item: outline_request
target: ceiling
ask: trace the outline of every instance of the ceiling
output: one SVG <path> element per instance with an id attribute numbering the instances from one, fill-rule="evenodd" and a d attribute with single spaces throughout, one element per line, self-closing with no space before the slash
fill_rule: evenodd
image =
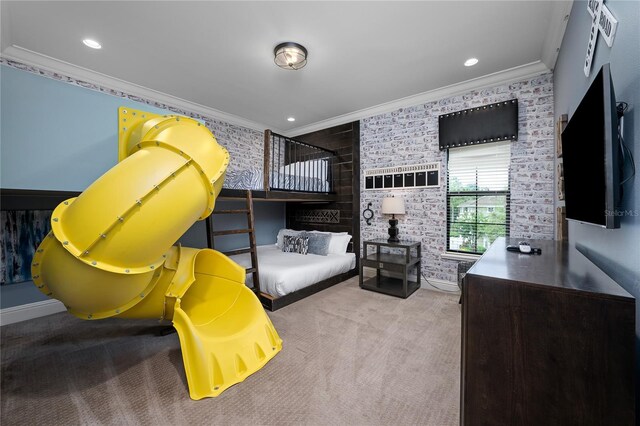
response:
<path id="1" fill-rule="evenodd" d="M 495 80 L 553 68 L 571 1 L 539 1 L 311 2 L 115 1 L 111 2 L 81 1 L 65 2 L 1 1 L 2 53 L 4 57 L 113 85 L 159 100 L 170 99 L 223 119 L 258 129 L 271 128 L 290 135 L 355 119 L 412 102 L 416 104 L 441 88 L 471 87 Z M 293 41 L 304 45 L 309 52 L 307 67 L 298 71 L 281 70 L 273 63 L 273 48 L 282 41 Z M 102 44 L 102 50 L 92 50 L 81 44 L 83 38 L 94 38 Z M 472 67 L 463 67 L 463 61 L 476 56 L 480 62 Z M 286 122 L 289 116 L 296 117 L 295 123 Z"/>

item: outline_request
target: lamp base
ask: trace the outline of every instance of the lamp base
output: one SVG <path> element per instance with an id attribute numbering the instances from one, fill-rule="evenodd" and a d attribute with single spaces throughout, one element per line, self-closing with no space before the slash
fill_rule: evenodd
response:
<path id="1" fill-rule="evenodd" d="M 394 218 L 393 218 L 389 220 L 389 224 L 390 226 L 388 230 L 389 237 L 388 240 L 389 243 L 397 243 L 401 240 L 398 237 L 398 235 L 399 231 L 397 227 L 398 220 Z"/>

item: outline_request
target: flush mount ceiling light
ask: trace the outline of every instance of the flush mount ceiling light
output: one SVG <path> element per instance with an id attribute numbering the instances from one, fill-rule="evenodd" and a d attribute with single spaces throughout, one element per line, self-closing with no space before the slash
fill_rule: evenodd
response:
<path id="1" fill-rule="evenodd" d="M 274 52 L 275 57 L 274 61 L 280 68 L 291 70 L 297 70 L 302 68 L 306 65 L 308 52 L 307 52 L 306 48 L 299 44 L 292 42 L 286 42 L 280 44 L 275 47 Z"/>
<path id="2" fill-rule="evenodd" d="M 83 43 L 87 46 L 93 49 L 101 49 L 101 47 L 102 47 L 100 43 L 94 40 L 90 39 L 83 39 Z"/>
<path id="3" fill-rule="evenodd" d="M 477 58 L 468 58 L 464 63 L 465 66 L 468 67 L 475 65 L 479 62 Z"/>
<path id="4" fill-rule="evenodd" d="M 296 121 L 295 120 L 295 118 L 293 117 L 289 117 L 288 116 L 287 121 L 292 122 Z"/>

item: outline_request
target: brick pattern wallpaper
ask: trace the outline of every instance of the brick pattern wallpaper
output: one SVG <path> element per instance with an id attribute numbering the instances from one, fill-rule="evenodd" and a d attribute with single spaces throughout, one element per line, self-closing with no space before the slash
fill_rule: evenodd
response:
<path id="1" fill-rule="evenodd" d="M 264 143 L 263 134 L 255 130 L 231 124 L 206 116 L 177 108 L 172 106 L 146 99 L 113 89 L 79 80 L 53 72 L 3 58 L 0 58 L 0 63 L 11 67 L 49 78 L 121 98 L 127 99 L 149 105 L 203 121 L 216 138 L 218 142 L 228 150 L 232 159 L 228 168 L 228 173 L 235 171 L 251 169 L 263 170 L 263 159 Z"/>
<path id="2" fill-rule="evenodd" d="M 399 218 L 400 237 L 422 240 L 422 273 L 426 278 L 457 283 L 457 261 L 441 258 L 446 249 L 446 151 L 440 151 L 438 144 L 438 115 L 501 101 L 517 98 L 519 103 L 518 141 L 512 144 L 510 181 L 511 195 L 511 237 L 527 239 L 554 239 L 554 162 L 555 158 L 552 73 L 546 73 L 527 80 L 475 91 L 429 103 L 401 109 L 361 120 L 361 212 L 371 203 L 375 215 L 369 226 L 361 216 L 361 235 L 363 240 L 387 236 L 388 218 L 380 213 L 382 199 L 392 192 L 383 190 L 364 191 L 364 173 L 365 169 L 436 162 L 441 164 L 440 187 L 408 190 L 397 190 L 392 193 L 404 196 L 407 214 Z"/>

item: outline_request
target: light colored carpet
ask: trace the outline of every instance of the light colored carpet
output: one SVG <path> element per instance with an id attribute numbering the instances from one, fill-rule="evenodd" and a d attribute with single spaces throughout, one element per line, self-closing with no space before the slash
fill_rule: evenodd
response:
<path id="1" fill-rule="evenodd" d="M 201 425 L 205 424 L 264 425 L 456 425 L 459 417 L 460 310 L 457 296 L 421 289 L 405 300 L 361 290 L 356 277 L 269 315 L 284 342 L 282 351 L 260 371 L 216 398 L 194 401 L 189 398 L 177 334 L 161 337 L 156 334 L 163 326 L 154 321 L 108 320 L 87 322 L 65 313 L 1 327 L 1 423 L 5 426 L 21 424 L 44 425 L 106 424 L 111 425 Z"/>

